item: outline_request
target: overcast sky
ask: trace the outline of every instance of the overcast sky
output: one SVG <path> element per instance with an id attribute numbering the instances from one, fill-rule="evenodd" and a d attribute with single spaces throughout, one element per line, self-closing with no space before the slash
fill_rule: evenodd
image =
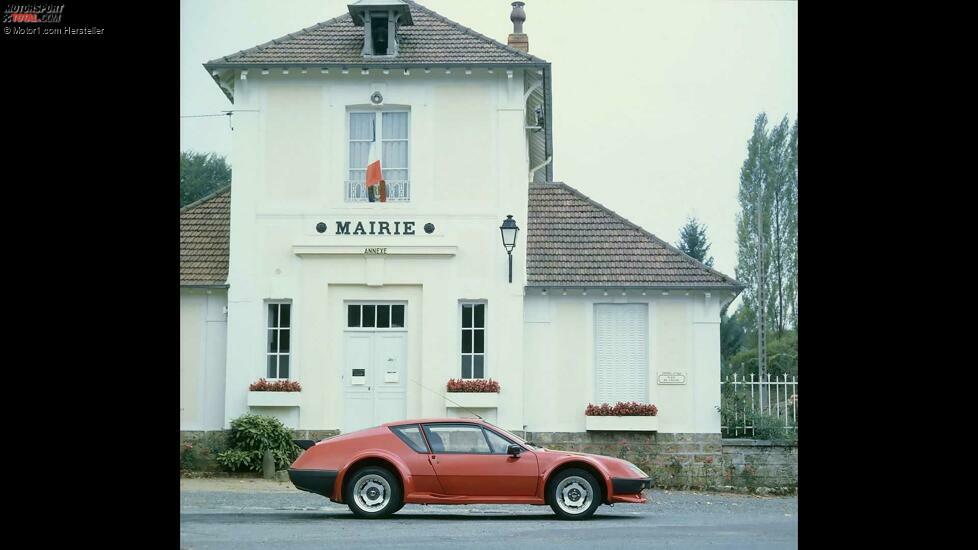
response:
<path id="1" fill-rule="evenodd" d="M 717 269 L 733 277 L 736 264 L 736 227 L 738 179 L 754 117 L 763 110 L 774 124 L 786 115 L 793 121 L 798 111 L 797 3 L 773 1 L 526 0 L 526 31 L 531 53 L 553 63 L 554 176 L 672 244 L 687 216 L 694 215 L 707 225 Z M 214 114 L 232 106 L 201 66 L 205 61 L 245 49 L 345 13 L 351 0 L 181 0 L 181 115 Z M 463 25 L 502 42 L 512 30 L 510 0 L 418 0 L 423 5 Z M 225 117 L 181 119 L 181 149 L 230 155 L 230 129 Z"/>

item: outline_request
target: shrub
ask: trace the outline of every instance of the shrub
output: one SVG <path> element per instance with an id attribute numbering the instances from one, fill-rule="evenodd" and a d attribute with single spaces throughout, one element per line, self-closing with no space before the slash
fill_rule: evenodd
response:
<path id="1" fill-rule="evenodd" d="M 224 468 L 230 471 L 261 471 L 264 451 L 268 449 L 272 451 L 277 470 L 286 468 L 298 457 L 300 449 L 292 442 L 292 432 L 277 419 L 272 417 L 250 414 L 246 414 L 232 421 L 228 437 L 229 450 L 217 454 L 217 461 Z"/>
<path id="2" fill-rule="evenodd" d="M 784 419 L 775 415 L 770 415 L 759 413 L 755 413 L 749 418 L 753 427 L 753 439 L 768 440 L 777 443 L 792 444 L 797 442 L 797 424 L 792 427 L 786 427 Z"/>
<path id="3" fill-rule="evenodd" d="M 450 379 L 446 386 L 448 392 L 481 393 L 497 393 L 501 390 L 499 383 L 491 379 Z"/>
<path id="4" fill-rule="evenodd" d="M 657 407 L 653 404 L 645 404 L 634 402 L 619 402 L 614 405 L 603 403 L 599 405 L 589 404 L 586 409 L 585 414 L 588 416 L 657 416 Z"/>
<path id="5" fill-rule="evenodd" d="M 216 456 L 221 452 L 227 449 L 226 436 L 224 431 L 201 432 L 198 436 L 192 436 L 180 443 L 180 469 L 187 472 L 192 471 L 198 472 L 205 471 L 220 471 L 220 466 L 216 460 Z"/>
<path id="6" fill-rule="evenodd" d="M 284 392 L 301 392 L 301 386 L 298 381 L 286 380 L 281 380 L 273 382 L 270 382 L 263 378 L 249 385 L 249 391 L 261 391 Z"/>
<path id="7" fill-rule="evenodd" d="M 196 462 L 194 450 L 194 445 L 191 443 L 186 443 L 181 446 L 180 463 L 180 469 L 183 471 L 190 471 L 196 469 Z"/>

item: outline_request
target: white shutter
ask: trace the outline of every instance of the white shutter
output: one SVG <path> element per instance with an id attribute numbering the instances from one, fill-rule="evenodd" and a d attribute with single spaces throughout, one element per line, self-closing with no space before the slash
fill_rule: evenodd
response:
<path id="1" fill-rule="evenodd" d="M 596 373 L 595 396 L 596 403 L 615 403 L 619 401 L 634 401 L 642 403 L 648 403 L 648 360 L 649 356 L 648 335 L 648 304 L 596 304 L 594 317 L 595 329 L 595 369 Z"/>

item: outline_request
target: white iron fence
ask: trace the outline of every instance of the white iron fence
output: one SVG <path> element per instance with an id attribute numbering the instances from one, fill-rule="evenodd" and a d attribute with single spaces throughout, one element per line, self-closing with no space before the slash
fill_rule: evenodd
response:
<path id="1" fill-rule="evenodd" d="M 721 381 L 721 430 L 723 435 L 729 437 L 756 436 L 756 430 L 778 428 L 789 430 L 797 430 L 798 422 L 798 386 L 797 377 L 788 375 L 759 377 L 752 374 L 748 376 L 733 374 Z"/>

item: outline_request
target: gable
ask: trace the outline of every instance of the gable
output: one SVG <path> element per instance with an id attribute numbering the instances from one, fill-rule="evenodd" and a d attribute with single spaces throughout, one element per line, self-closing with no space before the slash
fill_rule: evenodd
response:
<path id="1" fill-rule="evenodd" d="M 706 266 L 636 225 L 563 183 L 530 184 L 527 236 L 527 286 L 629 286 L 675 288 L 726 288 L 737 290 L 743 287 L 731 278 Z"/>

